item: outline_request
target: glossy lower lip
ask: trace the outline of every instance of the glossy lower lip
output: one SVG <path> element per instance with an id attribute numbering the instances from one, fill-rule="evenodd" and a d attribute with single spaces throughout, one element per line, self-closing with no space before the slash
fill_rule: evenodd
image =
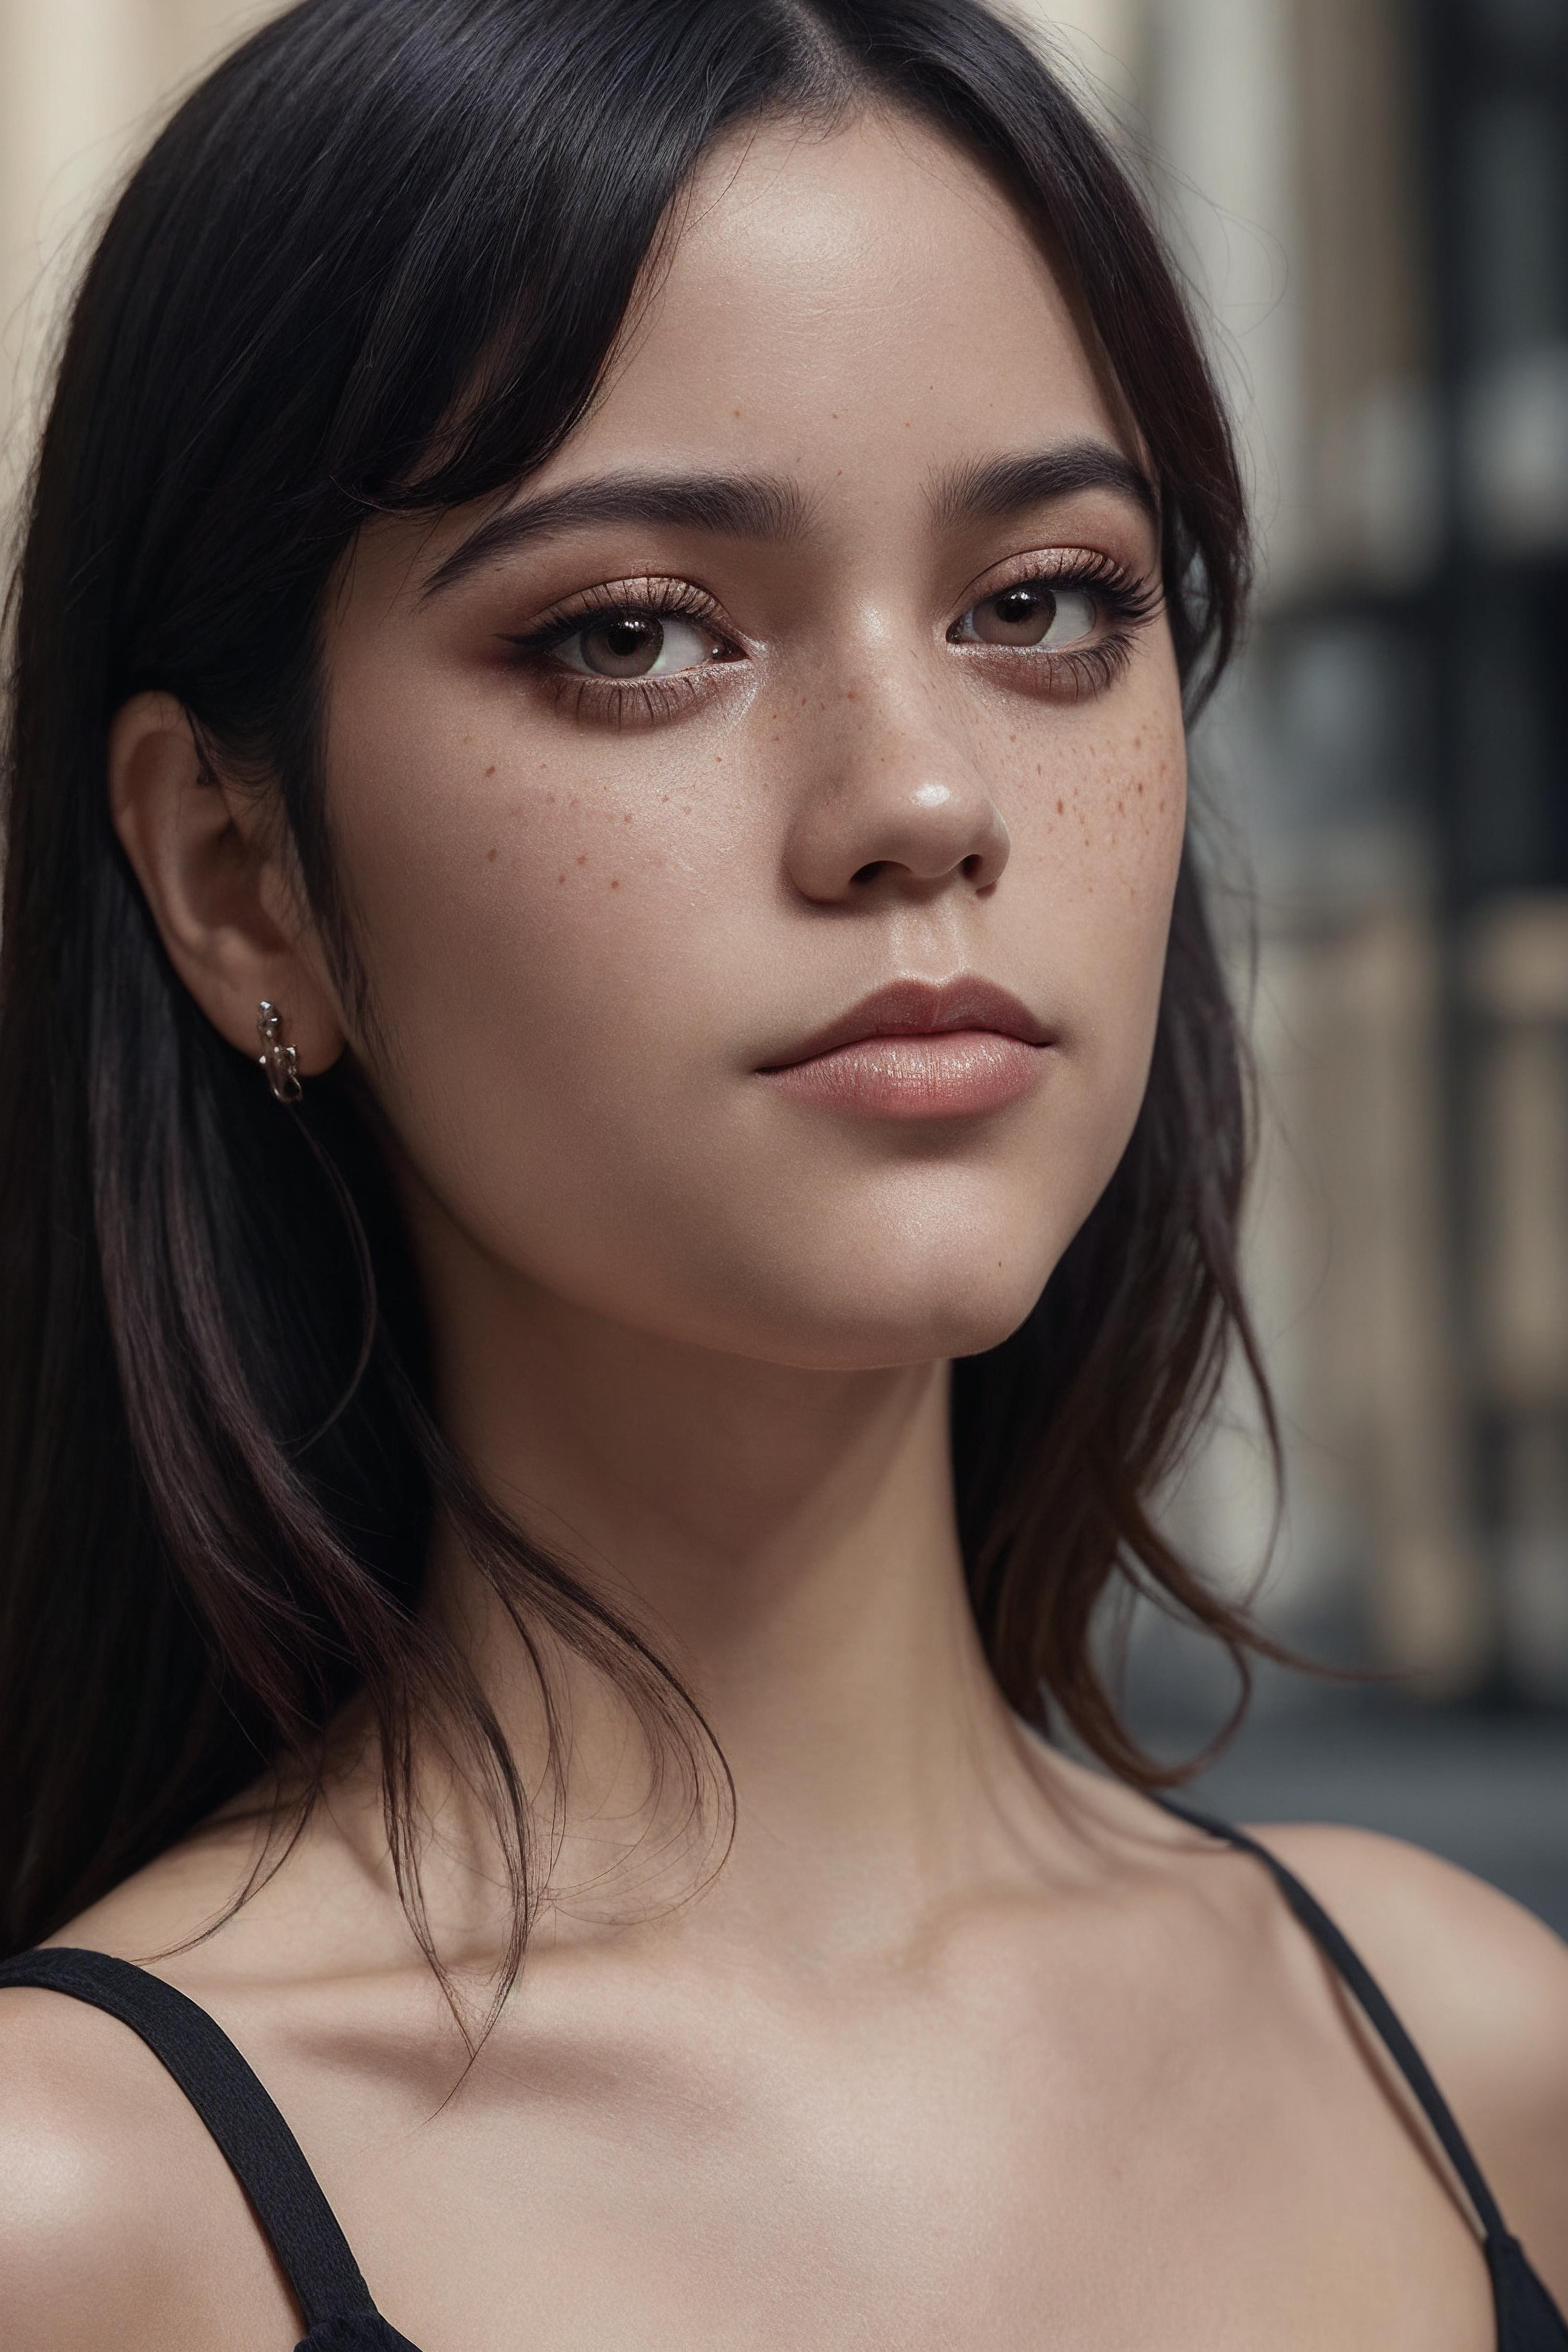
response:
<path id="1" fill-rule="evenodd" d="M 999 1111 L 1021 1100 L 1037 1082 L 1049 1047 L 994 1031 L 975 1028 L 945 1030 L 936 1034 L 870 1036 L 763 1075 L 768 1084 L 796 1098 L 853 1115 L 906 1121 L 971 1118 Z"/>
<path id="2" fill-rule="evenodd" d="M 1037 1081 L 1055 1036 L 1018 997 L 980 975 L 960 974 L 940 982 L 910 976 L 889 982 L 762 1066 L 759 1076 L 794 1097 L 854 1115 L 905 1121 L 968 1118 L 1003 1110 L 1023 1097 Z"/>

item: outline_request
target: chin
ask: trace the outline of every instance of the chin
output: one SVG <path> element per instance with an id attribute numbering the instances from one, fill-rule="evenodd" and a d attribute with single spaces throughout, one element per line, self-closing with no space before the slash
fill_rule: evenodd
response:
<path id="1" fill-rule="evenodd" d="M 946 1254 L 940 1266 L 899 1259 L 897 1253 L 869 1254 L 846 1281 L 841 1268 L 814 1294 L 793 1301 L 783 1314 L 759 1316 L 747 1353 L 808 1369 L 829 1370 L 875 1370 L 977 1355 L 1003 1343 L 1026 1319 L 1041 1295 L 1055 1259 L 1042 1263 L 1038 1253 L 983 1247 Z"/>
<path id="2" fill-rule="evenodd" d="M 840 1327 L 823 1348 L 824 1368 L 868 1370 L 964 1358 L 984 1353 L 1008 1339 L 1027 1318 L 1038 1300 L 1044 1284 L 999 1296 L 930 1300 L 914 1304 L 903 1314 L 889 1312 L 886 1301 L 852 1328 Z"/>
<path id="3" fill-rule="evenodd" d="M 983 1171 L 983 1181 L 955 1181 L 952 1170 L 906 1169 L 896 1182 L 814 1193 L 805 1186 L 738 1188 L 679 1208 L 649 1240 L 633 1262 L 619 1251 L 596 1264 L 599 1310 L 687 1343 L 756 1360 L 823 1370 L 871 1370 L 976 1355 L 1000 1345 L 1026 1321 L 1098 1193 L 1100 1171 L 1094 1167 L 1056 1171 L 1054 1183 Z M 737 1197 L 747 1203 L 744 1218 L 733 1213 Z"/>

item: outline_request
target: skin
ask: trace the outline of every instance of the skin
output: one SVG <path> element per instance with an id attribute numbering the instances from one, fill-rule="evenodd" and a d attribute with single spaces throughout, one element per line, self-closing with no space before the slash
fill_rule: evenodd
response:
<path id="1" fill-rule="evenodd" d="M 1037 247 L 976 168 L 914 125 L 869 117 L 828 134 L 768 128 L 711 159 L 596 408 L 519 501 L 605 477 L 735 474 L 785 485 L 799 512 L 787 536 L 626 520 L 534 535 L 425 593 L 489 513 L 373 528 L 337 585 L 328 625 L 330 795 L 376 1016 L 359 1027 L 339 998 L 264 805 L 200 778 L 178 709 L 149 695 L 119 714 L 110 778 L 117 823 L 178 971 L 219 1030 L 252 1052 L 257 999 L 279 1003 L 307 1078 L 352 1050 L 383 1105 L 436 1321 L 441 1411 L 497 1494 L 653 1632 L 701 1701 L 735 1775 L 736 1837 L 721 1870 L 647 1799 L 640 1747 L 603 1690 L 557 1661 L 574 1734 L 554 1888 L 521 1982 L 472 2067 L 395 1901 L 364 1753 L 352 1743 L 304 1841 L 232 1921 L 194 1946 L 255 1853 L 249 1830 L 224 1820 L 132 1881 L 61 1937 L 153 1962 L 230 2031 L 290 2119 L 389 2317 L 427 2352 L 1023 2346 L 1077 2351 L 1480 2352 L 1494 2340 L 1486 2277 L 1469 2223 L 1375 2053 L 1261 1872 L 1034 1742 L 1005 1708 L 981 1658 L 963 1593 L 945 1439 L 946 1363 L 1016 1326 L 1116 1164 L 1144 1085 L 1184 813 L 1183 731 L 1168 632 L 1155 612 L 1093 676 L 965 636 L 960 625 L 1007 583 L 1082 562 L 1147 578 L 1157 538 L 1136 497 L 1107 486 L 956 518 L 932 494 L 994 459 L 1089 444 L 1136 467 L 1139 447 Z M 180 2095 L 121 2027 L 45 1994 L 9 1994 L 0 2015 L 0 2269 L 14 2352 L 282 2352 L 301 2331 L 240 2194 Z M 1344 1923 L 1415 2032 L 1537 2264 L 1568 2295 L 1568 1955 L 1506 1900 L 1420 1853 L 1346 1832 L 1267 1832 Z M 915 1126 L 845 1118 L 792 1098 L 759 1070 L 881 982 L 969 971 L 1011 988 L 1053 1035 L 1033 1091 L 1003 1113 Z M 584 699 L 579 677 L 507 644 L 584 593 L 650 577 L 705 590 L 722 646 L 652 709 Z M 432 1772 L 431 1919 L 480 2011 L 500 1913 L 460 1786 Z M 536 1685 L 454 1548 L 437 1545 L 429 1605 L 468 1647 L 527 1771 L 540 1766 Z"/>

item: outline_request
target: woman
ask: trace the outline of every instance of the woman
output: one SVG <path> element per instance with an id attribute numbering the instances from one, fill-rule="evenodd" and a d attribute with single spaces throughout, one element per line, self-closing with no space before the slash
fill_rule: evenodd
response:
<path id="1" fill-rule="evenodd" d="M 1133 1578 L 1245 1654 L 1257 1638 L 1166 1549 L 1147 1511 L 1238 1331 L 1239 1055 L 1185 845 L 1184 723 L 1231 649 L 1246 565 L 1232 447 L 1192 331 L 1134 193 L 1045 68 L 965 0 L 310 0 L 226 63 L 178 111 L 112 215 L 77 305 L 45 440 L 18 586 L 3 1033 L 5 1675 L 0 2253 L 9 2352 L 358 2347 L 1226 2346 L 1525 2352 L 1568 2339 L 1508 2229 L 1568 2288 L 1568 1957 L 1505 1900 L 1415 1852 L 1332 1830 L 1268 1832 L 1282 1868 L 1160 1807 L 1094 1664 L 1096 1607 Z M 1424 2050 L 1451 2112 L 1300 1881 L 1342 1922 Z M 1104 1771 L 1039 1737 L 1047 1701 Z"/>

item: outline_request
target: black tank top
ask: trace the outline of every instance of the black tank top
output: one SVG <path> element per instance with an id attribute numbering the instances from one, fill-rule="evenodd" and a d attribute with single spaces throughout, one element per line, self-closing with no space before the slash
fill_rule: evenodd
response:
<path id="1" fill-rule="evenodd" d="M 37 1950 L 0 1964 L 0 1984 L 47 1988 L 106 2011 L 137 2032 L 186 2094 L 240 2182 L 294 2292 L 309 2331 L 296 2352 L 418 2352 L 380 2315 L 333 2213 L 283 2117 L 240 2053 L 205 2011 L 160 1979 L 132 1964 L 94 1951 L 58 1948 Z M 1294 1915 L 1333 1965 L 1411 2087 L 1473 2209 L 1489 2270 L 1496 2310 L 1498 2352 L 1568 2352 L 1568 2326 L 1509 2233 L 1493 2197 L 1447 2105 L 1391 2006 L 1344 1937 L 1302 1885 L 1269 1852 L 1238 1830 L 1162 1800 L 1181 1819 L 1254 1855 L 1268 1867 Z"/>

